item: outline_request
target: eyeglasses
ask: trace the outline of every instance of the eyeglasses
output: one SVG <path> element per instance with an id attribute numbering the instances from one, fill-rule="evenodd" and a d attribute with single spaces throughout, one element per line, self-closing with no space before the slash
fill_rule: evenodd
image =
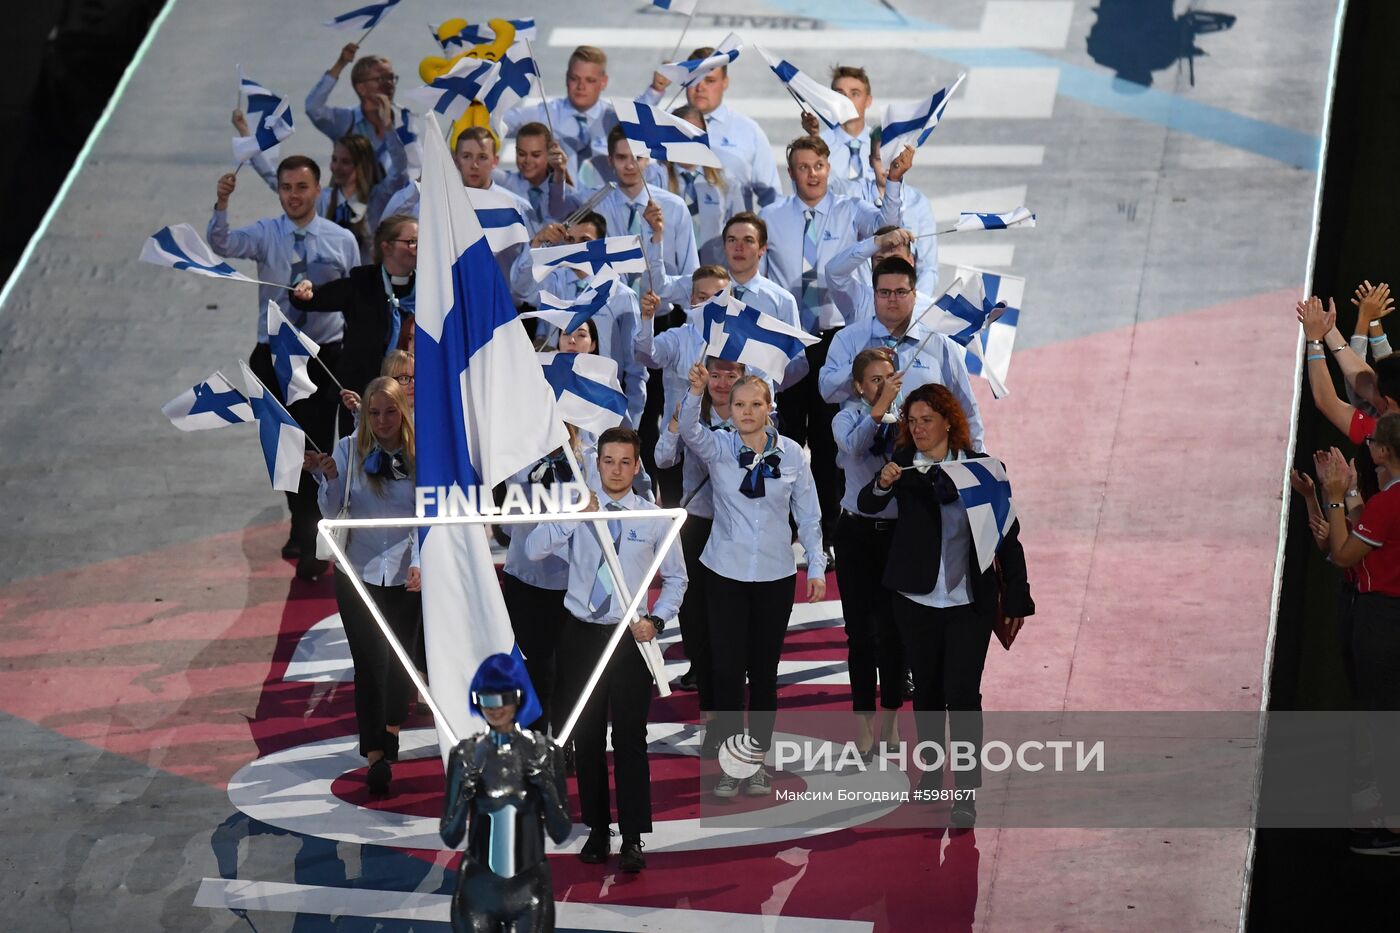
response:
<path id="1" fill-rule="evenodd" d="M 417 248 L 419 241 L 417 238 L 411 238 L 407 239 L 394 239 L 392 242 L 404 244 L 410 248 Z"/>
<path id="2" fill-rule="evenodd" d="M 392 86 L 396 85 L 399 80 L 399 76 L 392 74 L 384 75 L 368 77 L 359 82 L 368 84 L 373 83 Z"/>
<path id="3" fill-rule="evenodd" d="M 889 300 L 893 298 L 903 299 L 913 294 L 913 290 L 908 288 L 900 289 L 875 289 L 875 295 L 882 300 Z"/>
<path id="4" fill-rule="evenodd" d="M 408 374 L 401 374 L 393 377 L 399 384 L 406 386 L 413 383 L 415 379 L 414 375 Z"/>

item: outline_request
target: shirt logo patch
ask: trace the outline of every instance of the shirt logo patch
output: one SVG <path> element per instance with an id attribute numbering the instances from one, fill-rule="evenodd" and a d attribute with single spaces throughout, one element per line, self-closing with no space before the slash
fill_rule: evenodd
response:
<path id="1" fill-rule="evenodd" d="M 922 360 L 916 357 L 912 364 L 911 363 L 911 368 L 925 369 L 929 368 Z"/>
<path id="2" fill-rule="evenodd" d="M 629 529 L 627 536 L 627 540 L 636 542 L 640 540 L 635 529 Z"/>
<path id="3" fill-rule="evenodd" d="M 732 146 L 734 145 L 727 136 L 721 138 L 721 146 Z"/>

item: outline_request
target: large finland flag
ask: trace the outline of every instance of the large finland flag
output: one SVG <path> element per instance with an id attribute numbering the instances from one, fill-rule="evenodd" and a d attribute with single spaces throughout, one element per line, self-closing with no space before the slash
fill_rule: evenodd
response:
<path id="1" fill-rule="evenodd" d="M 492 486 L 561 446 L 568 438 L 555 410 L 555 395 L 544 378 L 524 330 L 517 323 L 512 296 L 467 197 L 435 116 L 428 114 L 431 131 L 425 134 L 419 235 L 416 355 L 417 487 Z M 514 640 L 482 525 L 452 525 L 420 529 L 423 611 L 431 688 L 452 732 L 461 737 L 479 730 L 468 710 L 469 682 L 480 662 L 491 653 L 512 651 Z M 437 515 L 436 495 L 424 510 L 427 516 Z M 440 729 L 444 756 L 449 749 Z"/>

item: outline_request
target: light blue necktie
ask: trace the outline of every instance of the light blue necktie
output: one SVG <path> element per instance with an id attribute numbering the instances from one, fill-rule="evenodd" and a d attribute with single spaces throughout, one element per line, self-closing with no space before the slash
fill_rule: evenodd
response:
<path id="1" fill-rule="evenodd" d="M 606 555 L 602 553 L 588 601 L 588 608 L 594 619 L 606 616 L 611 606 L 615 587 L 613 575 L 606 559 Z M 607 522 L 608 530 L 612 538 L 615 550 L 619 547 L 621 535 L 621 520 L 614 519 Z M 615 502 L 609 501 L 604 508 L 608 511 L 619 511 L 623 507 Z"/>
<path id="2" fill-rule="evenodd" d="M 535 221 L 541 224 L 545 221 L 542 209 L 543 192 L 540 186 L 530 186 L 528 193 L 528 198 Z"/>
<path id="3" fill-rule="evenodd" d="M 854 140 L 847 143 L 849 151 L 848 179 L 852 180 L 859 179 L 863 173 L 863 166 L 860 154 L 861 150 L 861 142 L 858 140 Z"/>
<path id="4" fill-rule="evenodd" d="M 736 300 L 742 301 L 747 291 L 746 287 L 741 285 L 736 285 L 733 290 L 733 295 Z"/>
<path id="5" fill-rule="evenodd" d="M 290 285 L 294 286 L 308 277 L 308 269 L 309 265 L 306 240 L 308 231 L 296 229 L 293 233 L 294 240 L 293 245 L 293 261 L 290 269 L 291 277 Z"/>
<path id="6" fill-rule="evenodd" d="M 578 125 L 579 153 L 579 158 L 580 162 L 588 158 L 591 148 L 591 137 L 589 133 L 589 120 L 587 116 L 583 114 L 575 113 L 574 118 Z"/>
<path id="7" fill-rule="evenodd" d="M 801 281 L 801 309 L 803 313 L 803 325 L 810 330 L 816 321 L 816 309 L 820 303 L 816 283 L 817 273 L 816 269 L 817 259 L 817 233 L 814 209 L 804 210 L 803 255 Z"/>
<path id="8" fill-rule="evenodd" d="M 696 189 L 696 178 L 697 172 L 693 170 L 680 170 L 684 185 L 684 197 L 687 202 L 689 211 L 693 218 L 699 214 L 699 207 Z"/>
<path id="9" fill-rule="evenodd" d="M 627 234 L 640 235 L 640 227 L 639 218 L 642 208 L 638 203 L 633 202 L 628 204 L 628 208 L 629 212 L 627 224 Z"/>

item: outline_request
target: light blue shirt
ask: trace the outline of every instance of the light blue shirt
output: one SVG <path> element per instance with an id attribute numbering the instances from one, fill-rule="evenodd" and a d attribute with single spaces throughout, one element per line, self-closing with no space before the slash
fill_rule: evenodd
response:
<path id="1" fill-rule="evenodd" d="M 624 393 L 627 397 L 627 426 L 635 429 L 639 426 L 646 400 L 647 370 L 633 349 L 640 326 L 640 311 L 636 295 L 630 289 L 615 286 L 610 292 L 608 302 L 592 317 L 598 336 L 598 353 L 615 361 Z M 519 284 L 533 286 L 521 300 L 538 306 L 540 291 L 546 291 L 562 299 L 570 300 L 576 297 L 589 280 L 587 276 L 579 277 L 573 269 L 557 269 L 539 283 L 534 283 L 527 270 L 524 276 L 515 274 Z M 557 347 L 559 330 L 549 326 L 545 345 Z"/>
<path id="2" fill-rule="evenodd" d="M 351 436 L 340 439 L 333 453 L 337 471 L 337 478 L 316 477 L 319 485 L 317 500 L 323 518 L 337 518 L 345 496 L 344 480 L 349 475 L 349 517 L 354 519 L 407 518 L 416 515 L 415 484 L 412 474 L 404 479 L 383 479 L 377 492 L 364 472 L 362 463 L 356 463 L 352 471 L 348 467 L 356 437 Z M 345 552 L 353 568 L 364 582 L 382 586 L 398 586 L 406 584 L 408 569 L 419 566 L 416 528 L 357 528 L 349 530 Z"/>
<path id="3" fill-rule="evenodd" d="M 829 295 L 837 306 L 848 325 L 874 317 L 874 300 L 870 262 L 879 250 L 875 238 L 867 238 L 853 244 L 840 252 L 827 263 L 823 274 Z M 935 299 L 917 284 L 913 316 L 917 318 Z M 940 313 L 936 310 L 928 312 L 932 315 Z"/>
<path id="4" fill-rule="evenodd" d="M 328 98 L 338 79 L 324 72 L 308 94 L 304 104 L 306 113 L 313 125 L 333 141 L 351 133 L 365 136 L 375 148 L 376 153 L 387 174 L 393 172 L 393 155 L 390 149 L 389 136 L 397 136 L 411 170 L 421 168 L 422 160 L 418 121 L 407 108 L 395 107 L 395 131 L 382 138 L 376 136 L 361 107 L 338 107 L 329 105 Z"/>
<path id="5" fill-rule="evenodd" d="M 869 517 L 892 518 L 897 517 L 897 507 L 893 499 L 879 513 L 865 513 L 857 507 L 857 498 L 861 490 L 877 475 L 887 462 L 884 457 L 870 453 L 880 424 L 870 416 L 870 407 L 862 400 L 852 399 L 833 417 L 832 432 L 838 450 L 837 464 L 844 472 L 844 491 L 840 504 L 844 510 Z"/>
<path id="6" fill-rule="evenodd" d="M 679 430 L 672 432 L 669 427 L 670 415 L 669 411 L 661 424 L 658 440 L 652 454 L 658 467 L 664 469 L 680 464 L 682 468 L 682 489 L 681 504 L 691 516 L 709 519 L 714 515 L 711 484 L 708 470 L 703 460 L 699 456 L 683 457 L 683 444 Z M 732 430 L 732 425 L 712 411 L 710 415 L 710 426 L 712 430 Z"/>
<path id="7" fill-rule="evenodd" d="M 901 595 L 914 602 L 934 608 L 948 608 L 967 605 L 972 602 L 970 569 L 970 558 L 972 543 L 970 524 L 965 507 L 960 498 L 940 506 L 941 526 L 940 569 L 934 588 L 930 592 L 921 594 L 899 591 Z M 956 456 L 944 459 L 966 460 L 965 452 L 958 451 Z M 916 454 L 914 465 L 929 461 Z M 889 494 L 877 487 L 876 492 L 881 495 Z"/>
<path id="8" fill-rule="evenodd" d="M 420 183 L 416 181 L 410 181 L 392 194 L 384 208 L 383 216 L 387 217 L 401 214 L 415 217 L 419 217 Z"/>
<path id="9" fill-rule="evenodd" d="M 257 262 L 257 278 L 269 282 L 290 284 L 296 227 L 284 214 L 259 220 L 246 226 L 230 230 L 226 211 L 215 209 L 206 230 L 209 246 L 220 257 L 252 259 Z M 306 233 L 307 276 L 315 287 L 347 277 L 351 269 L 359 264 L 359 245 L 351 232 L 322 217 L 316 216 L 303 229 Z M 257 343 L 267 343 L 266 307 L 269 300 L 277 302 L 286 318 L 319 345 L 342 340 L 344 325 L 343 315 L 337 312 L 309 314 L 292 306 L 287 288 L 276 285 L 258 285 Z"/>
<path id="10" fill-rule="evenodd" d="M 915 389 L 926 384 L 935 383 L 947 387 L 959 401 L 968 420 L 973 447 L 980 452 L 983 448 L 983 427 L 977 402 L 972 392 L 963 348 L 944 335 L 931 332 L 922 321 L 910 325 L 903 336 L 894 344 L 899 372 L 909 367 L 901 385 L 905 399 Z M 826 362 L 819 375 L 819 388 L 822 396 L 828 403 L 841 404 L 852 398 L 851 379 L 854 357 L 864 349 L 889 345 L 890 332 L 873 316 L 841 329 L 833 339 Z M 915 358 L 915 353 L 926 337 L 930 338 Z"/>
<path id="11" fill-rule="evenodd" d="M 781 181 L 769 138 L 753 119 L 722 103 L 704 117 L 711 148 L 721 161 L 726 181 L 738 192 L 746 210 L 755 210 L 775 202 L 781 195 Z M 660 103 L 661 93 L 649 88 L 636 100 L 656 106 Z"/>
<path id="12" fill-rule="evenodd" d="M 548 99 L 547 104 L 537 101 L 519 104 L 505 111 L 503 118 L 504 137 L 513 137 L 525 123 L 537 122 L 553 128 L 553 132 L 569 160 L 569 170 L 572 178 L 580 180 L 580 154 L 584 162 L 595 156 L 607 157 L 607 135 L 618 122 L 610 102 L 602 97 L 585 111 L 578 111 L 566 96 Z M 578 116 L 585 117 L 586 126 L 582 136 Z"/>
<path id="13" fill-rule="evenodd" d="M 901 216 L 901 185 L 897 182 L 889 182 L 883 206 L 879 209 L 862 200 L 835 195 L 830 190 L 812 209 L 817 246 L 816 279 L 818 291 L 818 306 L 813 309 L 802 308 L 803 255 L 807 205 L 793 195 L 764 209 L 761 215 L 768 227 L 769 247 L 765 257 L 765 275 L 792 293 L 802 313 L 804 328 L 814 334 L 847 323 L 826 290 L 823 275 L 824 267 L 834 256 L 861 239 L 873 236 L 875 231 L 885 225 L 899 225 Z"/>
<path id="14" fill-rule="evenodd" d="M 635 195 L 628 197 L 619 187 L 614 189 L 598 203 L 594 210 L 605 219 L 608 237 L 624 236 L 634 233 L 640 236 L 644 255 L 650 260 L 658 256 L 658 245 L 652 241 L 650 226 L 642 216 L 650 200 L 657 203 L 663 213 L 664 231 L 659 256 L 666 273 L 689 276 L 699 265 L 693 228 L 685 202 L 664 190 L 644 184 Z M 635 206 L 636 230 L 628 227 Z M 585 201 L 595 192 L 591 190 L 581 195 Z M 639 276 L 642 287 L 646 287 L 645 276 Z"/>
<path id="15" fill-rule="evenodd" d="M 527 216 L 532 224 L 531 231 L 536 232 L 547 223 L 562 220 L 579 207 L 582 202 L 574 186 L 566 182 L 561 185 L 561 201 L 557 212 L 551 210 L 551 198 L 552 180 L 549 172 L 539 185 L 534 185 L 517 170 L 509 170 L 499 174 L 496 182 L 525 201 L 530 210 Z M 540 205 L 540 210 L 536 212 L 530 199 L 533 190 Z"/>
<path id="16" fill-rule="evenodd" d="M 742 187 L 730 183 L 719 173 L 721 186 L 712 183 L 701 168 L 688 169 L 678 164 L 674 165 L 675 179 L 673 184 L 667 163 L 648 162 L 648 181 L 674 194 L 689 206 L 686 194 L 685 172 L 693 172 L 697 212 L 691 216 L 700 264 L 725 265 L 726 260 L 722 235 L 723 225 L 728 218 L 746 209 Z"/>
<path id="17" fill-rule="evenodd" d="M 553 523 L 537 525 L 526 540 L 526 554 L 530 559 L 541 560 L 552 555 L 566 558 L 569 566 L 568 586 L 564 606 L 578 620 L 600 624 L 618 624 L 625 606 L 620 598 L 614 598 L 602 617 L 594 618 L 588 607 L 598 568 L 605 562 L 596 531 L 583 522 Z M 644 575 L 656 555 L 667 528 L 665 521 L 623 518 L 621 522 L 618 555 L 628 590 L 633 593 L 650 584 Z M 687 586 L 687 574 L 680 548 L 674 541 L 662 560 L 659 571 L 661 589 L 650 613 L 666 621 L 675 617 Z M 631 491 L 615 501 L 627 510 L 656 510 L 656 506 Z M 599 501 L 605 512 L 611 497 L 600 493 Z M 645 612 L 645 599 L 639 611 Z"/>
<path id="18" fill-rule="evenodd" d="M 819 578 L 825 573 L 826 559 L 822 546 L 821 514 L 812 474 L 800 446 L 787 437 L 777 437 L 780 477 L 765 479 L 765 496 L 751 499 L 740 492 L 740 486 L 748 471 L 740 467 L 738 458 L 744 443 L 737 432 L 711 431 L 699 423 L 700 397 L 688 393 L 681 410 L 680 430 L 688 451 L 703 461 L 709 472 L 714 512 L 713 530 L 700 559 L 707 568 L 729 579 L 746 582 L 772 581 L 793 575 L 797 571 L 790 544 L 789 512 L 797 521 L 799 539 L 806 553 L 808 577 Z"/>
<path id="19" fill-rule="evenodd" d="M 542 589 L 564 591 L 567 587 L 569 569 L 567 562 L 560 556 L 552 555 L 536 560 L 526 556 L 526 540 L 537 524 L 522 524 L 504 524 L 497 526 L 506 533 L 509 539 L 503 570 L 522 582 Z M 529 478 L 538 465 L 539 461 L 519 471 L 507 480 L 507 484 L 528 488 L 533 485 Z"/>

